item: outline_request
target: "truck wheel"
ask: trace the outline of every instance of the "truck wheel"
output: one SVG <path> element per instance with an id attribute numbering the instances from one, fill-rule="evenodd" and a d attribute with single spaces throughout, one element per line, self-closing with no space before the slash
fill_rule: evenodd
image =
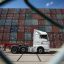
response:
<path id="1" fill-rule="evenodd" d="M 41 54 L 42 53 L 44 53 L 44 48 L 40 47 L 37 49 L 37 52 Z"/>
<path id="2" fill-rule="evenodd" d="M 18 47 L 16 46 L 14 46 L 11 48 L 11 52 L 14 54 L 18 52 Z"/>
<path id="3" fill-rule="evenodd" d="M 19 53 L 26 53 L 28 51 L 27 47 L 21 47 L 19 51 L 21 52 Z"/>

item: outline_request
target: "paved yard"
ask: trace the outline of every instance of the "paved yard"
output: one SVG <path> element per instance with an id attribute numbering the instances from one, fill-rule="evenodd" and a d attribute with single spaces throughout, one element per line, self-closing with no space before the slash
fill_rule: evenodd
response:
<path id="1" fill-rule="evenodd" d="M 49 59 L 53 59 L 51 58 L 56 54 L 13 54 L 9 52 L 5 52 L 5 54 L 6 54 L 8 58 L 10 58 L 11 61 L 15 64 L 49 64 L 47 63 L 51 60 Z M 2 59 L 1 61 L 0 59 L 0 64 L 4 64 L 5 63 L 1 63 Z M 63 62 L 62 64 L 64 64 Z"/>
<path id="2" fill-rule="evenodd" d="M 7 57 L 10 58 L 11 61 L 15 64 L 47 64 L 50 59 L 55 55 L 53 54 L 18 54 L 6 53 Z"/>

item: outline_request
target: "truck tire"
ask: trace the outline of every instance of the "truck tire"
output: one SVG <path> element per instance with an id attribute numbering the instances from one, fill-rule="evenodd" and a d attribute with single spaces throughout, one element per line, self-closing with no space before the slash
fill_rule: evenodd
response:
<path id="1" fill-rule="evenodd" d="M 26 47 L 20 47 L 20 51 L 19 49 L 20 53 L 24 53 L 28 52 L 28 48 Z"/>
<path id="2" fill-rule="evenodd" d="M 37 52 L 37 53 L 41 53 L 39 54 L 44 53 L 44 48 L 42 47 L 38 47 Z"/>
<path id="3" fill-rule="evenodd" d="M 14 54 L 18 53 L 18 47 L 17 46 L 14 46 L 11 48 L 11 52 Z"/>

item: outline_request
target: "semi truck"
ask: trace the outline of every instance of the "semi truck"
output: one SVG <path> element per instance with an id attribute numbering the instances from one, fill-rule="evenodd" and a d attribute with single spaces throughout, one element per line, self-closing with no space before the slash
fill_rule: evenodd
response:
<path id="1" fill-rule="evenodd" d="M 12 45 L 11 48 L 11 52 L 15 54 L 15 53 L 19 52 L 20 53 L 32 52 L 36 52 L 40 53 L 49 52 L 50 48 L 50 43 L 49 38 L 47 32 L 42 31 L 35 29 L 34 28 L 33 37 L 33 45 L 31 46 L 22 45 L 20 44 L 16 45 Z"/>

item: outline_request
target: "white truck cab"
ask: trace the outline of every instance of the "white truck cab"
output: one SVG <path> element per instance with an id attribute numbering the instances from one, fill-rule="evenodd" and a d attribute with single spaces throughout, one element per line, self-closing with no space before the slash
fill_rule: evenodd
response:
<path id="1" fill-rule="evenodd" d="M 47 33 L 36 29 L 34 29 L 33 36 L 33 46 L 21 46 L 23 45 L 19 46 L 20 45 L 16 46 L 12 46 L 11 51 L 13 53 L 19 52 L 18 51 L 22 53 L 27 52 L 36 52 L 40 53 L 49 52 L 50 46 L 49 38 Z"/>
<path id="2" fill-rule="evenodd" d="M 49 52 L 50 46 L 49 37 L 48 39 L 48 34 L 45 32 L 35 29 L 34 28 L 33 39 L 33 46 L 31 47 L 29 47 L 29 53 L 30 51 L 33 52 L 39 52 L 37 53 Z"/>

